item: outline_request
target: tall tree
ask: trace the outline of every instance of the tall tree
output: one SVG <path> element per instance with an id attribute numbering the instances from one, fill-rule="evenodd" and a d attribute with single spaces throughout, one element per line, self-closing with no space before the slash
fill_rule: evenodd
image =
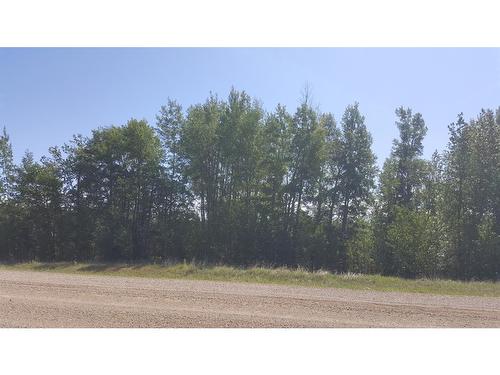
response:
<path id="1" fill-rule="evenodd" d="M 159 252 L 156 256 L 169 257 L 179 260 L 187 256 L 185 246 L 185 223 L 191 211 L 192 203 L 192 195 L 189 188 L 186 172 L 186 161 L 182 154 L 181 145 L 182 132 L 186 120 L 181 105 L 174 100 L 168 99 L 167 105 L 162 106 L 157 118 L 157 131 L 163 146 L 164 156 L 162 163 L 163 166 L 156 191 L 155 209 L 158 217 L 156 225 L 159 236 Z"/>
<path id="2" fill-rule="evenodd" d="M 301 229 L 301 222 L 307 218 L 306 213 L 309 209 L 309 205 L 314 201 L 322 166 L 326 155 L 325 140 L 326 130 L 318 120 L 318 113 L 312 107 L 307 94 L 292 118 L 291 129 L 292 136 L 290 154 L 290 166 L 285 179 L 285 217 L 284 222 L 285 230 L 290 237 L 290 257 L 287 262 L 293 264 L 299 259 L 308 258 L 304 251 L 306 239 L 304 235 L 305 231 Z"/>
<path id="3" fill-rule="evenodd" d="M 342 118 L 342 126 L 340 168 L 340 183 L 339 192 L 340 200 L 341 232 L 343 241 L 348 240 L 350 225 L 359 218 L 362 218 L 366 211 L 370 202 L 372 191 L 374 187 L 374 179 L 376 172 L 376 158 L 371 149 L 372 142 L 372 138 L 365 125 L 364 118 L 359 111 L 359 106 L 357 102 L 353 105 L 347 107 Z M 339 260 L 339 270 L 346 271 L 346 248 L 343 244 L 340 249 Z"/>
<path id="4" fill-rule="evenodd" d="M 480 278 L 484 277 L 495 278 L 500 274 L 500 253 L 497 245 L 500 232 L 499 208 L 500 154 L 500 125 L 492 110 L 482 110 L 478 117 L 466 123 L 460 114 L 457 123 L 450 124 L 450 141 L 446 155 L 445 184 L 446 203 L 444 216 L 450 229 L 450 245 L 449 254 L 455 277 L 469 279 L 473 277 Z"/>
<path id="5" fill-rule="evenodd" d="M 376 214 L 377 260 L 379 269 L 383 272 L 389 274 L 399 274 L 403 273 L 407 276 L 412 276 L 411 271 L 408 267 L 401 269 L 401 263 L 398 259 L 405 255 L 401 253 L 403 248 L 400 243 L 395 243 L 391 238 L 397 237 L 395 229 L 391 231 L 391 226 L 395 225 L 395 228 L 403 229 L 399 222 L 409 219 L 414 212 L 421 208 L 422 204 L 420 191 L 424 188 L 424 182 L 429 165 L 421 157 L 423 150 L 422 142 L 427 130 L 425 123 L 420 113 L 412 114 L 412 109 L 400 107 L 396 111 L 397 118 L 396 125 L 399 131 L 399 139 L 394 139 L 391 155 L 385 162 L 380 178 L 378 205 Z M 411 237 L 404 237 L 409 241 Z"/>
<path id="6" fill-rule="evenodd" d="M 13 161 L 13 157 L 12 148 L 9 137 L 4 126 L 2 135 L 0 135 L 0 238 L 3 238 L 0 242 L 0 259 L 11 259 L 13 255 L 12 249 L 16 240 L 13 235 L 15 224 L 15 218 L 17 213 L 12 203 L 13 183 L 15 167 Z"/>
<path id="7" fill-rule="evenodd" d="M 0 203 L 7 200 L 11 192 L 11 188 L 14 169 L 13 156 L 11 143 L 5 127 L 3 129 L 3 133 L 0 137 Z"/>
<path id="8" fill-rule="evenodd" d="M 268 115 L 264 123 L 262 133 L 262 148 L 259 169 L 261 174 L 259 212 L 261 218 L 260 223 L 260 235 L 261 247 L 269 249 L 264 261 L 274 264 L 284 264 L 293 257 L 291 253 L 287 228 L 288 222 L 287 209 L 285 202 L 287 194 L 285 181 L 287 177 L 291 162 L 292 132 L 292 117 L 283 105 L 278 105 L 274 111 Z"/>
<path id="9" fill-rule="evenodd" d="M 21 164 L 17 169 L 15 180 L 16 190 L 14 196 L 14 200 L 19 210 L 17 229 L 18 242 L 15 246 L 19 249 L 19 260 L 53 261 L 61 259 L 63 250 L 60 245 L 62 209 L 62 182 L 57 164 L 48 158 L 43 158 L 41 163 L 34 161 L 32 154 L 28 153 L 23 157 Z"/>

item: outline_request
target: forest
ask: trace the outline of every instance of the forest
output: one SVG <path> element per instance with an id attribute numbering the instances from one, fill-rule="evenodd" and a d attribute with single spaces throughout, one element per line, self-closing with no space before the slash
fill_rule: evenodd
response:
<path id="1" fill-rule="evenodd" d="M 316 109 L 307 94 L 293 112 L 279 104 L 272 112 L 265 111 L 260 101 L 232 88 L 226 100 L 211 93 L 205 101 L 184 109 L 173 99 L 159 109 L 154 126 L 143 120 L 130 119 L 125 125 L 96 128 L 89 136 L 76 135 L 64 145 L 53 147 L 38 162 L 29 152 L 16 164 L 7 130 L 0 137 L 0 262 L 195 262 L 245 267 L 255 265 L 326 270 L 333 272 L 373 273 L 411 278 L 500 279 L 500 109 L 483 109 L 471 120 L 451 113 L 447 148 L 428 159 L 423 158 L 423 143 L 427 130 L 423 116 L 409 108 L 396 108 L 394 120 L 400 136 L 393 140 L 391 153 L 380 169 L 372 149 L 372 138 L 358 103 L 348 105 L 340 119 Z"/>

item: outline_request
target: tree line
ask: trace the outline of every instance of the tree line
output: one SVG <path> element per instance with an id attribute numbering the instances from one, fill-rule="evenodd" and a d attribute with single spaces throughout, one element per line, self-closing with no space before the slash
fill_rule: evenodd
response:
<path id="1" fill-rule="evenodd" d="M 49 154 L 36 161 L 28 151 L 19 164 L 14 163 L 11 144 L 5 128 L 0 140 L 0 260 L 5 262 L 24 261 L 152 261 L 194 261 L 245 266 L 259 264 L 347 272 L 378 273 L 408 277 L 448 277 L 460 279 L 498 279 L 500 275 L 500 110 L 482 110 L 476 118 L 467 121 L 461 113 L 449 127 L 449 140 L 446 150 L 434 153 L 430 161 L 423 158 L 423 142 L 427 129 L 422 115 L 402 106 L 395 110 L 395 122 L 400 136 L 393 141 L 391 153 L 379 172 L 372 148 L 372 138 L 357 103 L 348 106 L 338 122 L 332 114 L 315 110 L 307 94 L 293 114 L 280 104 L 271 112 L 264 111 L 259 101 L 233 88 L 225 101 L 212 94 L 202 103 L 193 105 L 185 110 L 173 99 L 161 107 L 153 127 L 144 120 L 131 119 L 125 125 L 98 128 L 88 137 L 77 135 L 64 146 L 49 148 Z"/>

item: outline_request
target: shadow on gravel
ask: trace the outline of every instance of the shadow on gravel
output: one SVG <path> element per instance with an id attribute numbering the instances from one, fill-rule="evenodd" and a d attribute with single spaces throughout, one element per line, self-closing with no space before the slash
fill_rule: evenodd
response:
<path id="1" fill-rule="evenodd" d="M 119 265 L 115 264 L 87 264 L 89 265 L 79 266 L 77 269 L 78 272 L 91 272 L 114 271 L 118 271 L 125 268 L 139 268 L 145 265 L 139 265 L 131 267 L 130 265 L 124 264 Z M 74 266 L 74 263 L 42 263 L 33 266 L 33 269 L 38 271 L 61 270 Z"/>
<path id="2" fill-rule="evenodd" d="M 142 268 L 146 266 L 146 264 L 92 264 L 88 264 L 90 265 L 86 265 L 79 268 L 78 271 L 87 272 L 93 272 L 114 271 L 118 271 L 124 269 L 133 270 L 137 270 Z"/>
<path id="3" fill-rule="evenodd" d="M 54 270 L 62 267 L 60 266 L 62 265 L 54 264 L 39 264 L 35 266 L 32 268 L 39 271 L 48 270 Z"/>
<path id="4" fill-rule="evenodd" d="M 114 271 L 118 271 L 125 268 L 129 268 L 129 266 L 124 264 L 125 265 L 120 265 L 100 264 L 91 264 L 89 265 L 83 266 L 78 269 L 78 271 L 85 272 L 93 272 Z"/>

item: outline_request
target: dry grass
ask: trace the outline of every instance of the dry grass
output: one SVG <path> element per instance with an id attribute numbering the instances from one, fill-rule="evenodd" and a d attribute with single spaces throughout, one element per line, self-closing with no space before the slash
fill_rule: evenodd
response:
<path id="1" fill-rule="evenodd" d="M 376 275 L 367 275 L 350 273 L 337 275 L 325 271 L 311 272 L 299 269 L 295 270 L 283 268 L 269 268 L 255 267 L 244 269 L 225 266 L 204 266 L 188 263 L 168 265 L 138 264 L 134 265 L 124 264 L 86 264 L 64 263 L 24 263 L 12 265 L 0 265 L 0 269 L 44 271 L 80 274 L 113 275 L 117 276 L 159 278 L 205 280 L 281 284 L 312 287 L 327 287 L 366 290 L 409 292 L 437 294 L 500 297 L 500 283 L 488 282 L 466 282 L 447 280 L 416 279 L 412 280 Z"/>

